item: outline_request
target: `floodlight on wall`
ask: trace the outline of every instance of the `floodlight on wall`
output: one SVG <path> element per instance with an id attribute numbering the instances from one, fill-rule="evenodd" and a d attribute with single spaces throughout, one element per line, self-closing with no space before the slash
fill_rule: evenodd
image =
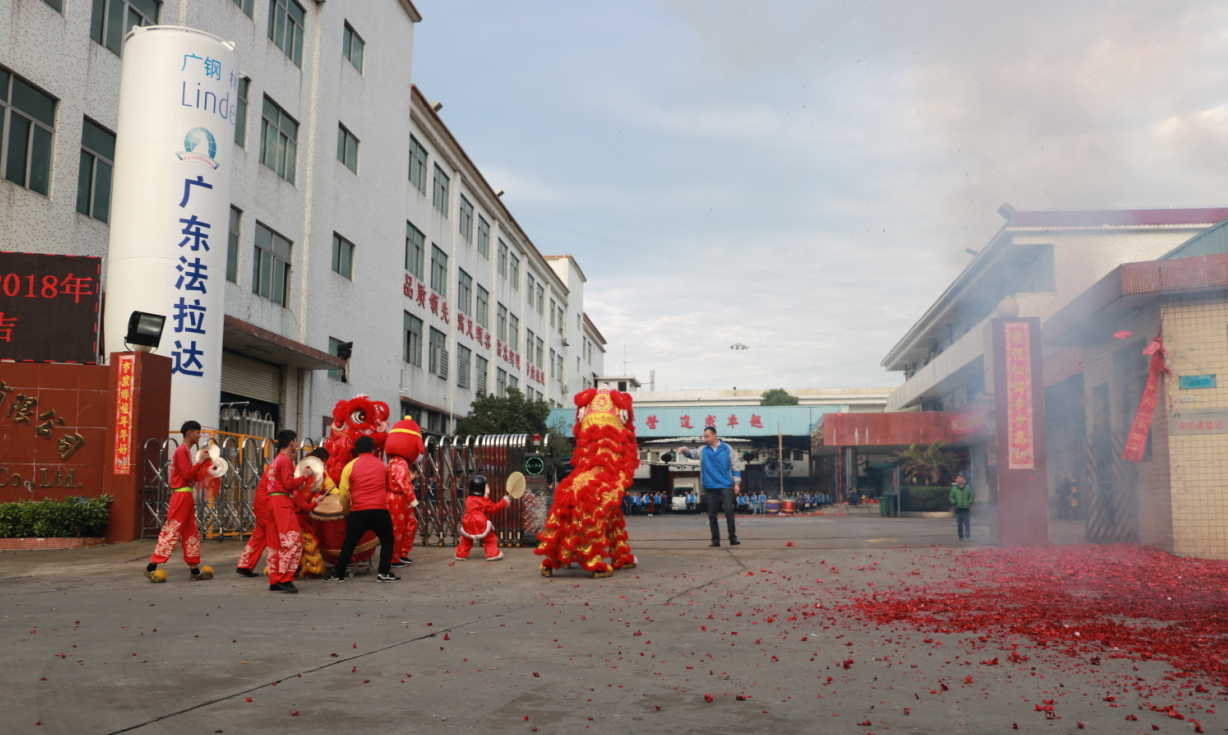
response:
<path id="1" fill-rule="evenodd" d="M 125 342 L 129 346 L 138 351 L 152 352 L 159 346 L 166 316 L 136 311 L 130 316 Z"/>
<path id="2" fill-rule="evenodd" d="M 336 352 L 336 356 L 344 360 L 349 360 L 352 356 L 353 342 L 341 342 L 337 344 Z"/>

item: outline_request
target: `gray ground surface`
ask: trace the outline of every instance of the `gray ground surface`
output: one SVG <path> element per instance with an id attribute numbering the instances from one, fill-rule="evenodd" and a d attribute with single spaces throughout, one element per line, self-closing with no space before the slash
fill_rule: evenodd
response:
<path id="1" fill-rule="evenodd" d="M 170 582 L 152 585 L 140 575 L 153 542 L 81 550 L 0 553 L 0 705 L 4 733 L 118 733 L 164 734 L 278 732 L 360 733 L 477 732 L 506 733 L 1000 733 L 1013 731 L 1074 732 L 1080 723 L 1102 732 L 1189 732 L 1193 725 L 1147 710 L 1107 681 L 1124 675 L 1161 679 L 1161 665 L 1108 662 L 1100 671 L 1079 673 L 1037 654 L 1024 666 L 982 666 L 976 661 L 1002 651 L 970 651 L 959 638 L 832 621 L 831 609 L 869 584 L 933 583 L 948 578 L 954 556 L 974 547 L 955 547 L 953 521 L 865 517 L 741 518 L 742 547 L 706 549 L 706 520 L 696 516 L 628 519 L 640 567 L 599 581 L 573 571 L 542 579 L 530 549 L 508 549 L 502 562 L 453 561 L 451 548 L 417 548 L 400 584 L 377 584 L 371 575 L 336 586 L 306 580 L 297 596 L 269 593 L 263 581 L 233 575 L 238 544 L 206 542 L 204 560 L 218 570 L 217 580 L 190 584 L 182 562 L 169 562 Z M 1223 698 L 1180 703 L 1209 732 L 1223 731 L 1225 717 L 1202 712 Z M 1061 719 L 1047 720 L 1033 708 L 1043 699 L 1055 699 Z"/>

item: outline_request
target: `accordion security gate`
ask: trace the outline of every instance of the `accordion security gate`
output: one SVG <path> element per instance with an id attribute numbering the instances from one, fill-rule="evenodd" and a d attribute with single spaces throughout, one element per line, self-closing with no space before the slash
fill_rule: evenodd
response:
<path id="1" fill-rule="evenodd" d="M 480 473 L 488 479 L 494 501 L 505 496 L 508 475 L 524 467 L 526 456 L 534 451 L 531 434 L 500 435 L 427 437 L 423 459 L 416 465 L 415 490 L 419 503 L 417 510 L 419 543 L 441 546 L 458 544 L 469 478 Z M 247 436 L 219 434 L 209 440 L 217 444 L 230 466 L 227 473 L 209 486 L 196 492 L 196 512 L 202 539 L 223 540 L 231 537 L 242 541 L 253 532 L 255 521 L 252 505 L 261 473 L 277 452 L 273 440 Z M 179 443 L 173 438 L 160 442 L 149 440 L 142 449 L 143 493 L 142 538 L 156 537 L 165 519 L 172 490 L 169 486 L 170 460 Z M 525 509 L 535 503 L 549 504 L 555 480 L 549 435 L 543 436 L 540 451 L 546 456 L 544 482 L 531 482 L 529 492 L 519 499 L 509 498 L 509 507 L 490 518 L 502 546 L 520 546 L 534 541 L 525 531 Z M 305 457 L 316 445 L 311 439 L 303 439 L 298 458 Z"/>

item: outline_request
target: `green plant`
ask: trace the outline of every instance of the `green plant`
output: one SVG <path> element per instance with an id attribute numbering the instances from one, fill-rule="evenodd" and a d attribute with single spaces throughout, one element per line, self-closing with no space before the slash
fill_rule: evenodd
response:
<path id="1" fill-rule="evenodd" d="M 798 405 L 799 401 L 797 397 L 790 394 L 782 388 L 771 389 L 761 394 L 761 406 L 783 406 Z"/>
<path id="2" fill-rule="evenodd" d="M 23 501 L 0 504 L 0 538 L 42 537 L 47 538 L 98 537 L 103 535 L 109 520 L 109 508 L 113 498 L 106 494 L 90 499 L 82 498 L 63 500 Z"/>
<path id="3" fill-rule="evenodd" d="M 458 422 L 456 430 L 458 435 L 526 434 L 546 434 L 550 409 L 547 403 L 541 400 L 529 400 L 517 389 L 509 388 L 503 397 L 488 395 L 480 396 L 472 402 L 469 414 Z"/>
<path id="4" fill-rule="evenodd" d="M 916 444 L 910 445 L 908 449 L 901 452 L 892 453 L 891 457 L 892 461 L 898 461 L 907 479 L 915 481 L 919 479 L 931 483 L 941 482 L 943 472 L 952 473 L 959 469 L 959 460 L 952 452 L 946 449 L 947 443 L 937 440 L 923 449 L 918 449 Z"/>
<path id="5" fill-rule="evenodd" d="M 944 486 L 906 486 L 901 499 L 901 510 L 915 512 L 938 512 L 950 510 L 949 492 L 951 488 Z"/>

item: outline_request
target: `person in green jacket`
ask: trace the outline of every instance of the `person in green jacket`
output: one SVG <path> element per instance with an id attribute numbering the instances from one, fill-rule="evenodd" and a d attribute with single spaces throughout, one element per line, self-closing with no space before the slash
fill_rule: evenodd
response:
<path id="1" fill-rule="evenodd" d="M 974 491 L 966 482 L 963 473 L 956 473 L 949 495 L 950 503 L 954 506 L 957 523 L 957 530 L 960 541 L 971 541 L 970 520 L 970 510 L 974 500 Z"/>

